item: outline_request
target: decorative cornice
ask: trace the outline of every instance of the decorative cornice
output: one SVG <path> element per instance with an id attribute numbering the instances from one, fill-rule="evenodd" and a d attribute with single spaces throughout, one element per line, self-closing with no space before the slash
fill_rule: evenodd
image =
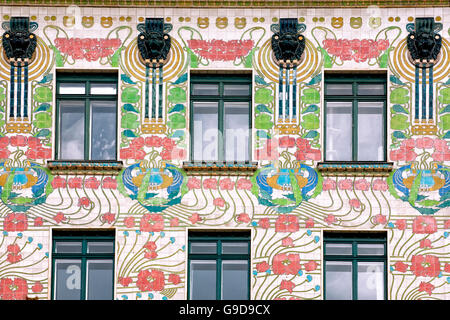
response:
<path id="1" fill-rule="evenodd" d="M 47 167 L 51 172 L 53 174 L 63 174 L 74 175 L 78 174 L 89 175 L 116 175 L 122 170 L 123 166 L 122 161 L 63 161 L 58 160 L 54 161 L 47 161 Z"/>
<path id="2" fill-rule="evenodd" d="M 208 176 L 213 175 L 217 176 L 226 175 L 249 176 L 254 174 L 258 167 L 258 164 L 255 162 L 183 162 L 183 169 L 187 174 L 191 175 L 195 175 Z"/>
<path id="3" fill-rule="evenodd" d="M 115 1 L 107 0 L 0 0 L 0 5 L 25 6 L 68 6 L 72 5 L 83 6 L 124 7 L 136 7 L 159 8 L 165 7 L 174 8 L 289 8 L 289 9 L 302 7 L 317 8 L 362 8 L 370 6 L 385 7 L 448 7 L 448 0 L 429 0 L 425 1 L 421 0 L 113 0 Z"/>
<path id="4" fill-rule="evenodd" d="M 323 176 L 388 176 L 393 169 L 393 162 L 321 162 L 317 164 L 317 170 L 320 171 Z"/>

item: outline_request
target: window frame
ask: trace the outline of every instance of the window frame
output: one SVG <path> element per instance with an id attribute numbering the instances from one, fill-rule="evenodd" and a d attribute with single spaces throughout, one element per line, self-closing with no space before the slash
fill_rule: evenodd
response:
<path id="1" fill-rule="evenodd" d="M 326 261 L 344 261 L 352 263 L 352 300 L 358 300 L 358 262 L 383 262 L 383 274 L 384 288 L 383 292 L 384 296 L 383 300 L 387 300 L 387 281 L 388 271 L 387 273 L 388 259 L 387 250 L 388 244 L 386 232 L 371 232 L 363 233 L 341 232 L 324 232 L 323 237 L 323 252 L 324 270 L 323 274 L 324 294 L 324 300 L 326 300 L 326 292 L 327 288 L 326 275 L 327 272 L 326 267 Z M 352 255 L 327 255 L 326 244 L 334 243 L 341 244 L 346 243 L 352 245 Z M 384 250 L 383 255 L 357 255 L 358 244 L 384 244 Z"/>
<path id="2" fill-rule="evenodd" d="M 375 163 L 387 162 L 387 86 L 387 73 L 363 73 L 351 74 L 341 73 L 337 74 L 331 73 L 325 73 L 324 82 L 324 162 L 335 162 L 339 163 L 354 162 L 362 163 L 367 162 Z M 352 102 L 352 160 L 327 160 L 327 102 Z M 383 115 L 382 113 L 383 128 L 381 128 L 383 137 L 383 146 L 384 156 L 382 160 L 371 160 L 367 161 L 361 160 L 357 160 L 358 154 L 358 102 L 383 102 Z M 384 95 L 358 95 L 358 84 L 383 84 L 384 90 Z M 329 84 L 352 84 L 352 95 L 336 95 L 327 94 L 327 89 Z"/>
<path id="3" fill-rule="evenodd" d="M 57 300 L 55 296 L 56 292 L 55 285 L 56 287 L 56 267 L 55 269 L 56 260 L 62 260 L 81 259 L 81 275 L 80 300 L 87 300 L 87 285 L 86 281 L 87 273 L 87 261 L 92 259 L 99 260 L 113 260 L 112 277 L 112 293 L 111 300 L 115 299 L 114 298 L 115 262 L 116 264 L 115 255 L 115 232 L 110 230 L 106 231 L 57 231 L 53 231 L 52 242 L 52 265 L 51 288 L 51 300 Z M 82 248 L 81 253 L 56 253 L 56 242 L 82 242 Z M 111 241 L 113 246 L 112 249 L 112 253 L 87 253 L 87 242 L 105 242 L 107 241 Z"/>
<path id="4" fill-rule="evenodd" d="M 247 276 L 247 300 L 250 300 L 251 270 L 251 233 L 249 229 L 244 231 L 228 232 L 198 232 L 194 231 L 188 232 L 188 244 L 187 279 L 187 300 L 191 300 L 191 260 L 207 260 L 216 261 L 216 295 L 215 300 L 222 300 L 222 260 L 248 260 Z M 248 242 L 248 250 L 247 254 L 222 254 L 222 242 Z M 216 254 L 195 254 L 191 253 L 191 242 L 216 242 Z"/>
<path id="5" fill-rule="evenodd" d="M 118 152 L 117 148 L 119 140 L 118 137 L 118 117 L 119 113 L 118 106 L 118 94 L 119 90 L 118 75 L 117 73 L 79 73 L 57 72 L 56 79 L 56 119 L 55 128 L 56 132 L 55 139 L 55 159 L 58 160 L 93 161 L 116 161 L 118 158 Z M 91 133 L 92 129 L 91 116 L 91 108 L 90 104 L 91 100 L 98 101 L 111 101 L 115 102 L 115 154 L 114 159 L 92 160 L 91 157 Z M 61 126 L 61 119 L 60 104 L 61 100 L 71 100 L 84 101 L 84 155 L 83 159 L 68 159 L 60 158 L 61 140 L 61 136 L 60 132 Z M 60 87 L 61 83 L 85 83 L 85 94 L 60 94 Z M 91 94 L 91 83 L 114 83 L 116 86 L 116 94 Z"/>
<path id="6" fill-rule="evenodd" d="M 190 75 L 190 102 L 190 114 L 189 112 L 190 119 L 189 123 L 190 127 L 189 131 L 191 137 L 189 161 L 194 162 L 205 161 L 202 159 L 194 159 L 194 144 L 193 142 L 195 138 L 193 134 L 194 126 L 194 110 L 193 106 L 194 102 L 218 102 L 218 126 L 219 135 L 217 149 L 218 159 L 211 162 L 226 162 L 225 157 L 225 147 L 226 143 L 224 133 L 224 109 L 224 102 L 248 102 L 249 106 L 248 111 L 248 116 L 249 120 L 248 125 L 248 160 L 238 162 L 250 162 L 252 157 L 252 75 L 249 73 L 237 74 L 194 74 L 196 73 Z M 249 88 L 248 96 L 224 96 L 224 84 L 248 84 Z M 219 95 L 197 95 L 193 94 L 194 84 L 218 84 L 219 90 Z"/>

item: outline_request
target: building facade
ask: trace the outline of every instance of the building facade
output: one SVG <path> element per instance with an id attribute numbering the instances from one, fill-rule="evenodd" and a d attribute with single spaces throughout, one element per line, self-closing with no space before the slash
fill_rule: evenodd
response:
<path id="1" fill-rule="evenodd" d="M 0 299 L 112 299 L 121 300 L 232 299 L 272 300 L 277 299 L 384 299 L 389 300 L 444 299 L 450 298 L 450 144 L 450 9 L 447 1 L 177 1 L 38 1 L 0 1 L 0 16 L 3 23 L 0 65 Z"/>

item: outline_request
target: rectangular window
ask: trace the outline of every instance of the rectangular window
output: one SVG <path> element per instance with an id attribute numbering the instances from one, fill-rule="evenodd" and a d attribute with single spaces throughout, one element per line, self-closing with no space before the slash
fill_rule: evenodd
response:
<path id="1" fill-rule="evenodd" d="M 66 160 L 115 160 L 117 156 L 117 74 L 104 73 L 100 74 L 88 73 L 84 74 L 72 73 L 57 73 L 57 93 L 56 97 L 57 105 L 57 159 Z"/>
<path id="2" fill-rule="evenodd" d="M 188 299 L 195 300 L 248 300 L 250 296 L 250 232 L 243 232 L 189 232 L 188 265 Z"/>
<path id="3" fill-rule="evenodd" d="M 324 235 L 324 251 L 325 273 L 324 277 L 325 289 L 325 300 L 385 300 L 387 293 L 387 274 L 386 270 L 387 266 L 387 262 L 386 233 L 346 233 L 326 232 Z"/>
<path id="4" fill-rule="evenodd" d="M 191 75 L 191 160 L 196 161 L 238 161 L 242 162 L 250 160 L 250 117 L 251 95 L 251 75 Z"/>
<path id="5" fill-rule="evenodd" d="M 327 74 L 325 78 L 325 142 L 326 148 L 325 161 L 386 161 L 386 79 L 386 75 L 373 74 L 341 75 Z"/>
<path id="6" fill-rule="evenodd" d="M 114 231 L 53 231 L 53 251 L 52 255 L 53 267 L 52 290 L 52 299 L 57 300 L 113 300 L 114 268 Z"/>

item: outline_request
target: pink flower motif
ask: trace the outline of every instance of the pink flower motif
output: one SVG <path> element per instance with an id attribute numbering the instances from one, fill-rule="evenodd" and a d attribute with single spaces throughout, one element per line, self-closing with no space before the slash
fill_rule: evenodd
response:
<path id="1" fill-rule="evenodd" d="M 424 282 L 422 281 L 419 286 L 419 292 L 423 292 L 424 291 L 428 293 L 431 297 L 432 292 L 435 288 L 435 286 L 433 284 Z"/>
<path id="2" fill-rule="evenodd" d="M 414 218 L 412 230 L 413 228 L 413 233 L 420 234 L 431 234 L 436 232 L 437 230 L 437 224 L 435 218 L 431 216 L 418 216 L 415 220 Z"/>
<path id="3" fill-rule="evenodd" d="M 103 179 L 102 187 L 106 189 L 117 189 L 117 183 L 116 179 L 114 179 L 110 177 L 107 177 Z"/>
<path id="4" fill-rule="evenodd" d="M 424 239 L 420 241 L 420 248 L 432 248 L 432 244 L 430 239 Z"/>
<path id="5" fill-rule="evenodd" d="M 87 208 L 89 207 L 91 203 L 90 199 L 86 197 L 83 197 L 78 200 L 78 206 L 81 207 L 81 206 L 86 209 Z"/>
<path id="6" fill-rule="evenodd" d="M 3 230 L 9 232 L 22 232 L 27 230 L 28 228 L 28 220 L 26 214 L 22 213 L 10 213 L 4 218 L 3 225 Z"/>
<path id="7" fill-rule="evenodd" d="M 4 278 L 0 279 L 0 300 L 25 300 L 27 296 L 28 290 L 27 280 L 20 278 Z"/>
<path id="8" fill-rule="evenodd" d="M 42 217 L 36 217 L 34 220 L 34 226 L 37 227 L 38 227 L 43 225 L 43 221 Z"/>
<path id="9" fill-rule="evenodd" d="M 420 149 L 429 149 L 433 148 L 434 144 L 434 140 L 432 138 L 426 137 L 422 137 L 424 138 L 420 138 L 416 139 L 415 144 L 416 147 Z"/>
<path id="10" fill-rule="evenodd" d="M 282 280 L 280 284 L 280 290 L 286 289 L 287 290 L 291 293 L 293 292 L 293 287 L 294 289 L 295 285 L 292 281 L 286 280 Z"/>
<path id="11" fill-rule="evenodd" d="M 270 228 L 270 222 L 269 218 L 261 218 L 258 223 L 258 224 L 261 228 L 266 229 Z"/>
<path id="12" fill-rule="evenodd" d="M 0 147 L 0 159 L 9 159 L 9 157 L 11 153 L 11 151 L 6 148 L 2 149 Z"/>
<path id="13" fill-rule="evenodd" d="M 0 137 L 0 149 L 5 149 L 9 144 L 9 137 Z"/>
<path id="14" fill-rule="evenodd" d="M 118 281 L 122 286 L 127 287 L 128 287 L 131 282 L 132 282 L 132 278 L 130 277 L 120 277 L 119 276 Z"/>
<path id="15" fill-rule="evenodd" d="M 95 177 L 91 177 L 85 180 L 85 187 L 87 188 L 94 189 L 98 189 L 99 185 L 100 187 L 100 182 Z"/>
<path id="16" fill-rule="evenodd" d="M 259 160 L 274 160 L 278 159 L 279 155 L 278 150 L 278 139 L 274 138 L 272 139 L 267 139 L 263 148 L 259 149 L 256 150 L 256 158 Z"/>
<path id="17" fill-rule="evenodd" d="M 438 161 L 446 161 L 450 160 L 450 149 L 446 140 L 436 139 L 434 141 L 434 147 L 435 151 L 432 155 L 433 160 Z"/>
<path id="18" fill-rule="evenodd" d="M 164 289 L 165 285 L 164 273 L 162 271 L 156 270 L 150 269 L 152 270 L 141 270 L 138 275 L 138 279 L 136 283 L 137 287 L 142 291 L 160 291 Z"/>
<path id="19" fill-rule="evenodd" d="M 364 179 L 359 179 L 355 181 L 354 185 L 356 190 L 366 191 L 369 190 L 370 184 Z"/>
<path id="20" fill-rule="evenodd" d="M 283 238 L 282 241 L 282 246 L 286 247 L 293 246 L 294 244 L 293 239 L 290 237 L 285 237 L 287 238 Z"/>
<path id="21" fill-rule="evenodd" d="M 189 178 L 187 182 L 187 186 L 189 190 L 196 189 L 200 189 L 201 187 L 201 182 L 198 178 L 192 177 L 190 178 Z"/>
<path id="22" fill-rule="evenodd" d="M 171 227 L 175 227 L 179 225 L 179 219 L 176 217 L 172 218 L 170 221 L 170 225 Z"/>
<path id="23" fill-rule="evenodd" d="M 194 224 L 198 222 L 202 221 L 202 219 L 198 213 L 194 213 L 189 219 L 192 224 Z"/>
<path id="24" fill-rule="evenodd" d="M 257 264 L 256 265 L 256 270 L 259 272 L 264 272 L 270 269 L 270 266 L 267 262 L 263 261 L 265 262 L 261 262 Z"/>
<path id="25" fill-rule="evenodd" d="M 144 214 L 140 221 L 140 231 L 143 232 L 159 232 L 163 230 L 164 228 L 164 220 L 162 215 L 158 214 Z"/>
<path id="26" fill-rule="evenodd" d="M 13 264 L 18 262 L 22 260 L 22 256 L 19 254 L 21 250 L 20 251 L 20 247 L 17 244 L 7 245 L 7 253 L 8 251 L 7 259 L 6 259 L 9 263 Z"/>
<path id="27" fill-rule="evenodd" d="M 336 218 L 333 214 L 329 214 L 324 220 L 328 225 L 330 225 L 336 222 Z"/>
<path id="28" fill-rule="evenodd" d="M 287 136 L 282 136 L 284 137 L 279 138 L 279 147 L 284 148 L 290 148 L 294 147 L 296 142 L 295 138 Z"/>
<path id="29" fill-rule="evenodd" d="M 54 221 L 59 224 L 60 223 L 63 221 L 66 221 L 67 219 L 63 213 L 62 212 L 58 212 L 54 218 L 53 216 Z"/>
<path id="30" fill-rule="evenodd" d="M 170 151 L 175 148 L 176 144 L 176 143 L 173 139 L 166 137 L 165 136 L 162 140 L 161 145 L 162 143 L 163 148 L 169 151 Z"/>
<path id="31" fill-rule="evenodd" d="M 336 189 L 336 181 L 328 178 L 323 181 L 323 191 L 334 190 Z"/>
<path id="32" fill-rule="evenodd" d="M 406 221 L 405 219 L 400 219 L 395 222 L 396 227 L 400 230 L 405 230 L 407 226 Z"/>
<path id="33" fill-rule="evenodd" d="M 379 224 L 383 225 L 386 224 L 387 220 L 385 215 L 379 214 L 374 217 L 375 224 Z"/>
<path id="34" fill-rule="evenodd" d="M 220 189 L 225 190 L 232 190 L 234 187 L 234 182 L 229 178 L 224 178 L 219 181 L 219 185 Z"/>
<path id="35" fill-rule="evenodd" d="M 162 145 L 162 138 L 158 136 L 153 135 L 149 137 L 146 137 L 145 140 L 145 145 L 148 147 L 161 147 Z"/>
<path id="36" fill-rule="evenodd" d="M 437 277 L 440 272 L 440 266 L 439 257 L 432 255 L 413 255 L 411 262 L 412 264 L 410 268 L 416 276 L 433 277 Z"/>
<path id="37" fill-rule="evenodd" d="M 251 221 L 250 218 L 247 213 L 242 213 L 238 215 L 237 220 L 238 222 L 243 223 L 249 223 Z"/>
<path id="38" fill-rule="evenodd" d="M 375 179 L 372 184 L 372 187 L 374 191 L 387 191 L 388 189 L 388 185 L 386 181 L 381 179 Z"/>
<path id="39" fill-rule="evenodd" d="M 170 274 L 168 278 L 168 281 L 175 285 L 178 285 L 181 281 L 181 279 L 179 275 L 177 274 Z"/>
<path id="40" fill-rule="evenodd" d="M 446 263 L 444 267 L 444 272 L 449 273 L 450 273 L 450 263 Z"/>
<path id="41" fill-rule="evenodd" d="M 400 261 L 399 261 L 394 264 L 394 266 L 395 270 L 400 272 L 405 273 L 407 271 L 408 267 L 408 265 Z"/>
<path id="42" fill-rule="evenodd" d="M 217 179 L 213 178 L 208 178 L 210 179 L 205 179 L 203 182 L 203 187 L 206 189 L 212 189 L 216 190 L 217 188 Z"/>
<path id="43" fill-rule="evenodd" d="M 276 255 L 275 255 L 273 259 L 272 269 L 274 273 L 278 275 L 285 274 L 297 275 L 299 270 L 301 270 L 301 267 L 299 254 L 289 254 L 281 253 Z"/>
<path id="44" fill-rule="evenodd" d="M 79 177 L 73 177 L 68 180 L 69 189 L 70 188 L 72 189 L 77 188 L 82 188 L 83 183 L 81 178 Z"/>
<path id="45" fill-rule="evenodd" d="M 350 199 L 349 201 L 349 205 L 353 208 L 360 208 L 361 204 L 359 200 L 357 199 Z"/>
<path id="46" fill-rule="evenodd" d="M 66 179 L 63 178 L 59 176 L 55 176 L 57 177 L 54 177 L 51 183 L 51 184 L 54 189 L 59 188 L 65 188 L 66 186 Z"/>
<path id="47" fill-rule="evenodd" d="M 277 219 L 275 223 L 275 231 L 278 232 L 295 232 L 299 230 L 299 224 L 297 216 L 293 215 L 289 215 L 281 214 Z"/>
<path id="48" fill-rule="evenodd" d="M 27 137 L 21 135 L 18 135 L 10 137 L 10 142 L 11 146 L 20 147 L 28 146 L 27 145 Z"/>
<path id="49" fill-rule="evenodd" d="M 157 247 L 155 242 L 153 241 L 149 241 L 142 247 L 147 250 L 146 251 L 144 255 L 145 258 L 150 259 L 154 259 L 158 256 L 156 251 Z"/>
<path id="50" fill-rule="evenodd" d="M 306 271 L 308 272 L 313 271 L 317 269 L 318 265 L 316 261 L 312 261 L 312 260 L 304 264 L 305 270 Z"/>
<path id="51" fill-rule="evenodd" d="M 352 180 L 348 179 L 343 179 L 345 180 L 341 180 L 338 182 L 338 186 L 340 190 L 351 190 L 353 186 Z"/>
<path id="52" fill-rule="evenodd" d="M 129 148 L 124 148 L 120 149 L 120 158 L 123 159 L 127 159 L 140 160 L 144 159 L 146 154 L 144 150 L 132 148 L 131 147 Z"/>
<path id="53" fill-rule="evenodd" d="M 43 288 L 44 288 L 42 284 L 38 281 L 36 282 L 35 282 L 33 286 L 31 288 L 33 293 L 38 293 L 42 292 Z"/>
<path id="54" fill-rule="evenodd" d="M 110 224 L 114 222 L 115 220 L 115 214 L 111 213 L 106 213 L 101 216 L 101 220 L 102 220 Z"/>
<path id="55" fill-rule="evenodd" d="M 126 217 L 124 220 L 124 224 L 127 228 L 131 228 L 135 227 L 135 221 L 134 217 Z"/>
<path id="56" fill-rule="evenodd" d="M 239 178 L 236 184 L 236 188 L 239 190 L 250 190 L 252 187 L 252 183 L 249 179 L 243 178 Z"/>
<path id="57" fill-rule="evenodd" d="M 450 219 L 449 219 L 445 221 L 444 225 L 444 229 L 450 229 Z"/>
<path id="58" fill-rule="evenodd" d="M 308 228 L 313 228 L 314 226 L 314 220 L 312 218 L 308 218 L 306 221 L 306 223 L 305 227 Z"/>
<path id="59" fill-rule="evenodd" d="M 224 207 L 226 203 L 224 199 L 222 198 L 216 198 L 213 200 L 213 204 L 218 207 Z"/>
<path id="60" fill-rule="evenodd" d="M 34 149 L 39 149 L 37 148 L 42 147 L 41 140 L 39 138 L 35 137 L 28 137 L 28 139 L 27 143 L 29 148 Z"/>

